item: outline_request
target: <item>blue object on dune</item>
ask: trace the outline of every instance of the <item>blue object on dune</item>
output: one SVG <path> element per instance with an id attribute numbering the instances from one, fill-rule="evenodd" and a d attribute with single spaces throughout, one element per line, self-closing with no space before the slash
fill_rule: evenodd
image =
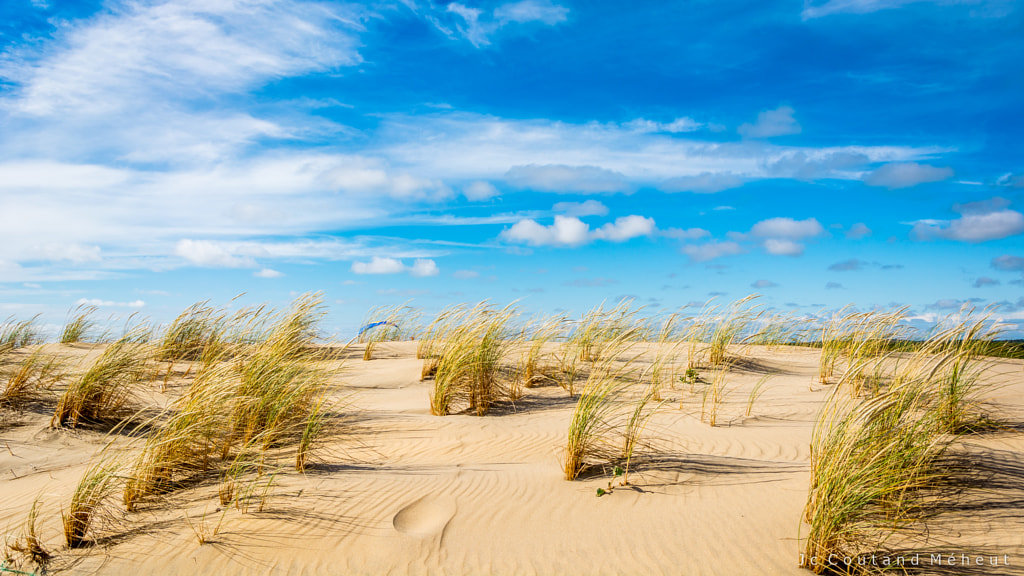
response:
<path id="1" fill-rule="evenodd" d="M 387 324 L 394 325 L 393 323 L 386 321 L 378 321 L 380 322 L 375 322 L 364 326 L 359 330 L 358 334 L 361 335 L 366 331 L 373 328 L 378 326 Z"/>

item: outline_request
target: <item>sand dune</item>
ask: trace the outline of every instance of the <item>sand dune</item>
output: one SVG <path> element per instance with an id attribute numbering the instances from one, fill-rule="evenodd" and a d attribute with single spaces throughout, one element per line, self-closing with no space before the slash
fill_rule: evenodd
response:
<path id="1" fill-rule="evenodd" d="M 307 472 L 280 473 L 263 510 L 220 509 L 215 481 L 174 492 L 164 504 L 130 514 L 116 507 L 96 532 L 102 536 L 92 549 L 61 550 L 60 511 L 93 455 L 108 439 L 101 432 L 52 430 L 43 411 L 7 412 L 0 435 L 0 526 L 16 534 L 36 496 L 42 497 L 41 533 L 47 546 L 58 553 L 49 570 L 137 576 L 173 574 L 493 574 L 506 575 L 808 574 L 798 567 L 802 510 L 808 494 L 810 434 L 817 413 L 830 388 L 816 383 L 818 350 L 794 347 L 746 349 L 746 361 L 732 376 L 717 427 L 699 421 L 700 399 L 683 384 L 664 391 L 665 403 L 649 424 L 650 449 L 630 476 L 630 483 L 598 499 L 595 489 L 609 484 L 609 473 L 566 482 L 559 462 L 573 403 L 556 385 L 531 388 L 517 405 L 502 407 L 486 417 L 464 414 L 431 416 L 427 396 L 430 382 L 420 382 L 421 361 L 415 359 L 415 342 L 381 344 L 375 360 L 347 359 L 334 393 L 351 417 L 320 453 L 320 462 Z M 987 492 L 982 503 L 936 518 L 935 546 L 956 549 L 974 545 L 1006 552 L 1012 565 L 985 573 L 1013 573 L 1013 562 L 1024 563 L 1024 520 L 1018 509 L 1020 486 L 1006 481 Z M 979 462 L 1003 461 L 1009 469 L 1024 467 L 1024 440 L 1017 429 L 971 437 L 966 440 Z M 998 360 L 989 373 L 1002 383 L 991 399 L 1003 414 L 1019 417 L 1024 407 L 1021 361 Z M 159 408 L 183 391 L 190 378 L 183 363 L 175 365 L 166 393 L 155 382 L 139 400 Z M 775 372 L 748 416 L 744 415 L 751 387 L 767 372 Z M 195 533 L 220 525 L 217 535 L 201 546 Z M 88 347 L 65 349 L 84 358 L 98 353 Z M 124 436 L 116 444 L 129 450 L 130 439 Z"/>

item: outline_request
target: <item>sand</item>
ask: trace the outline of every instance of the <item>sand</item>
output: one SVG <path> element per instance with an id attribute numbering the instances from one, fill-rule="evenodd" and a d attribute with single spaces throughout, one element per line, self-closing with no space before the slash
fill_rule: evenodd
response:
<path id="1" fill-rule="evenodd" d="M 430 415 L 427 393 L 432 383 L 419 381 L 422 361 L 415 359 L 415 342 L 382 344 L 374 360 L 365 363 L 356 350 L 337 379 L 337 396 L 346 401 L 349 417 L 341 434 L 331 438 L 314 470 L 279 474 L 263 511 L 220 510 L 214 481 L 177 492 L 164 503 L 130 515 L 112 504 L 113 513 L 97 531 L 100 541 L 90 549 L 70 551 L 61 547 L 60 512 L 92 457 L 108 438 L 101 432 L 50 430 L 44 410 L 5 414 L 0 434 L 0 529 L 17 534 L 35 497 L 42 496 L 41 536 L 57 557 L 49 568 L 76 574 L 152 575 L 179 574 L 513 575 L 810 574 L 798 567 L 802 513 L 808 490 L 810 437 L 815 416 L 831 388 L 815 383 L 818 350 L 803 348 L 747 348 L 745 367 L 730 377 L 730 389 L 715 428 L 699 421 L 700 399 L 685 386 L 665 390 L 666 401 L 647 429 L 657 456 L 630 474 L 630 484 L 599 498 L 595 489 L 608 486 L 609 474 L 565 482 L 560 460 L 573 403 L 557 385 L 528 389 L 522 402 L 484 417 L 465 414 L 438 417 Z M 1007 555 L 1011 566 L 980 569 L 985 574 L 1017 573 L 1024 564 L 1024 436 L 1017 427 L 965 439 L 979 463 L 996 463 L 1003 480 L 961 508 L 935 519 L 933 547 L 950 551 L 978 545 Z M 1024 414 L 1024 381 L 1021 361 L 994 360 L 989 375 L 1001 384 L 988 400 L 1010 422 Z M 164 393 L 155 382 L 139 399 L 144 405 L 165 406 L 188 385 L 187 364 L 179 363 Z M 775 372 L 748 417 L 744 415 L 751 387 L 767 372 Z M 85 359 L 99 353 L 88 346 L 64 349 Z M 220 530 L 207 544 L 199 544 L 196 531 Z"/>

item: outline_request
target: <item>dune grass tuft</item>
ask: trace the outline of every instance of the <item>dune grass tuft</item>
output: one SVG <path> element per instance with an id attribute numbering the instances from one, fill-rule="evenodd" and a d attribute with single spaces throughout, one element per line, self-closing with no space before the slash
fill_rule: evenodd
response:
<path id="1" fill-rule="evenodd" d="M 40 401 L 53 385 L 64 377 L 64 361 L 59 355 L 46 353 L 41 349 L 37 349 L 19 363 L 9 366 L 0 367 L 0 407 L 20 408 L 30 403 Z"/>
<path id="2" fill-rule="evenodd" d="M 157 359 L 167 361 L 179 360 L 194 361 L 200 359 L 209 346 L 215 345 L 222 338 L 225 325 L 224 313 L 209 306 L 208 300 L 192 305 L 175 318 L 166 329 L 158 344 Z"/>
<path id="3" fill-rule="evenodd" d="M 82 342 L 86 342 L 90 337 L 91 332 L 95 329 L 96 324 L 92 317 L 98 309 L 94 306 L 81 305 L 69 312 L 69 317 L 62 330 L 59 340 L 60 344 L 70 344 Z"/>
<path id="4" fill-rule="evenodd" d="M 962 315 L 937 330 L 910 355 L 886 346 L 886 339 L 900 330 L 888 314 L 877 318 L 850 317 L 842 354 L 847 358 L 847 366 L 824 406 L 813 430 L 811 448 L 811 484 L 804 516 L 809 525 L 803 558 L 848 557 L 884 552 L 895 535 L 905 540 L 908 534 L 926 532 L 927 506 L 933 506 L 938 490 L 954 481 L 956 471 L 943 462 L 948 449 L 977 421 L 978 395 L 990 386 L 974 356 L 978 343 L 998 331 L 986 318 L 973 317 L 970 311 L 962 311 Z M 873 379 L 870 389 L 850 380 L 863 381 L 868 374 Z M 869 572 L 872 567 L 848 566 L 850 572 Z M 825 566 L 808 566 L 821 573 Z M 855 390 L 856 394 L 844 394 L 843 388 Z"/>
<path id="5" fill-rule="evenodd" d="M 611 448 L 608 444 L 608 437 L 612 431 L 611 417 L 615 408 L 614 398 L 618 389 L 621 385 L 617 380 L 617 374 L 611 371 L 601 370 L 591 375 L 578 398 L 569 423 L 566 447 L 563 460 L 563 472 L 566 480 L 574 480 L 590 466 L 609 460 Z"/>
<path id="6" fill-rule="evenodd" d="M 659 402 L 652 406 L 652 402 L 656 402 L 654 390 L 649 389 L 634 402 L 634 406 L 625 419 L 622 436 L 622 447 L 620 458 L 623 462 L 623 485 L 629 485 L 628 478 L 631 463 L 636 450 L 640 443 L 645 429 L 657 410 L 663 404 Z"/>
<path id="7" fill-rule="evenodd" d="M 7 318 L 0 326 L 0 358 L 12 350 L 39 343 L 41 339 L 37 322 L 38 316 L 20 322 L 12 317 Z"/>
<path id="8" fill-rule="evenodd" d="M 51 427 L 75 427 L 81 423 L 95 423 L 118 417 L 130 401 L 137 385 L 151 375 L 152 371 L 147 362 L 152 356 L 148 346 L 133 343 L 128 339 L 122 339 L 109 345 L 84 374 L 72 381 L 60 398 L 51 421 Z"/>
<path id="9" fill-rule="evenodd" d="M 231 351 L 201 368 L 189 388 L 171 407 L 165 422 L 149 435 L 124 487 L 124 504 L 131 512 L 147 499 L 173 490 L 197 478 L 220 477 L 219 497 L 224 503 L 237 500 L 249 485 L 243 478 L 265 474 L 268 453 L 277 455 L 283 450 L 294 450 L 295 468 L 301 471 L 307 468 L 321 439 L 330 429 L 330 404 L 327 399 L 330 360 L 316 344 L 319 335 L 318 324 L 323 315 L 323 305 L 319 294 L 307 294 L 298 298 L 287 311 L 275 314 L 262 310 L 244 315 L 251 324 L 250 330 L 233 330 L 225 341 Z"/>
<path id="10" fill-rule="evenodd" d="M 630 384 L 641 384 L 642 376 L 638 378 L 630 367 L 635 358 L 620 360 L 611 355 L 595 363 L 577 400 L 570 419 L 562 464 L 565 480 L 574 480 L 590 468 L 601 466 L 623 466 L 623 483 L 628 482 L 628 471 L 647 424 L 661 403 L 652 406 L 653 392 L 648 386 L 632 403 L 626 399 Z M 635 336 L 636 332 L 619 335 L 619 340 L 626 340 Z"/>
<path id="11" fill-rule="evenodd" d="M 504 367 L 502 362 L 514 344 L 511 322 L 517 313 L 514 304 L 498 309 L 483 301 L 472 308 L 462 308 L 452 315 L 444 342 L 440 348 L 433 388 L 430 394 L 431 412 L 435 415 L 446 415 L 463 406 L 480 416 L 487 414 L 495 402 L 512 401 L 518 400 L 513 376 Z"/>
<path id="12" fill-rule="evenodd" d="M 63 531 L 66 545 L 70 548 L 80 548 L 90 543 L 88 536 L 98 518 L 103 514 L 105 502 L 114 492 L 120 479 L 118 475 L 118 466 L 104 457 L 89 466 L 77 486 L 72 496 L 67 509 L 62 512 Z"/>
<path id="13" fill-rule="evenodd" d="M 37 497 L 33 502 L 26 520 L 21 534 L 12 541 L 7 542 L 8 549 L 18 553 L 38 566 L 44 566 L 52 558 L 52 554 L 44 545 L 39 533 L 37 522 L 41 504 L 41 498 Z"/>

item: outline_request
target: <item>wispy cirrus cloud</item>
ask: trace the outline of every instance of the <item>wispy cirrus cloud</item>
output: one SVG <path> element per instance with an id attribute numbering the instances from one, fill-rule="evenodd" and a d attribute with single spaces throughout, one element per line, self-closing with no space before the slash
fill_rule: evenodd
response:
<path id="1" fill-rule="evenodd" d="M 626 193 L 644 187 L 671 192 L 718 192 L 755 180 L 795 178 L 861 180 L 864 165 L 912 161 L 948 152 L 949 148 L 933 146 L 837 146 L 817 147 L 783 146 L 761 141 L 710 142 L 697 136 L 634 131 L 617 124 L 584 123 L 576 124 L 546 120 L 514 120 L 476 114 L 455 112 L 417 117 L 396 114 L 385 118 L 366 154 L 388 158 L 389 164 L 427 179 L 458 180 L 504 180 L 517 187 L 547 192 L 603 193 Z"/>
<path id="2" fill-rule="evenodd" d="M 499 5 L 490 11 L 456 2 L 449 3 L 442 8 L 429 1 L 424 10 L 425 17 L 440 31 L 452 39 L 461 38 L 467 40 L 478 48 L 490 45 L 494 36 L 501 31 L 506 30 L 515 25 L 522 25 L 537 23 L 549 26 L 554 26 L 566 21 L 570 9 L 548 0 L 520 0 Z"/>
<path id="3" fill-rule="evenodd" d="M 866 14 L 886 10 L 896 9 L 908 5 L 918 3 L 922 4 L 927 3 L 948 6 L 963 4 L 982 6 L 991 5 L 992 11 L 978 13 L 987 16 L 998 16 L 1005 15 L 1012 5 L 1005 2 L 978 0 L 959 1 L 955 0 L 827 0 L 823 1 L 815 0 L 805 0 L 804 7 L 801 14 L 803 21 L 840 14 Z"/>

